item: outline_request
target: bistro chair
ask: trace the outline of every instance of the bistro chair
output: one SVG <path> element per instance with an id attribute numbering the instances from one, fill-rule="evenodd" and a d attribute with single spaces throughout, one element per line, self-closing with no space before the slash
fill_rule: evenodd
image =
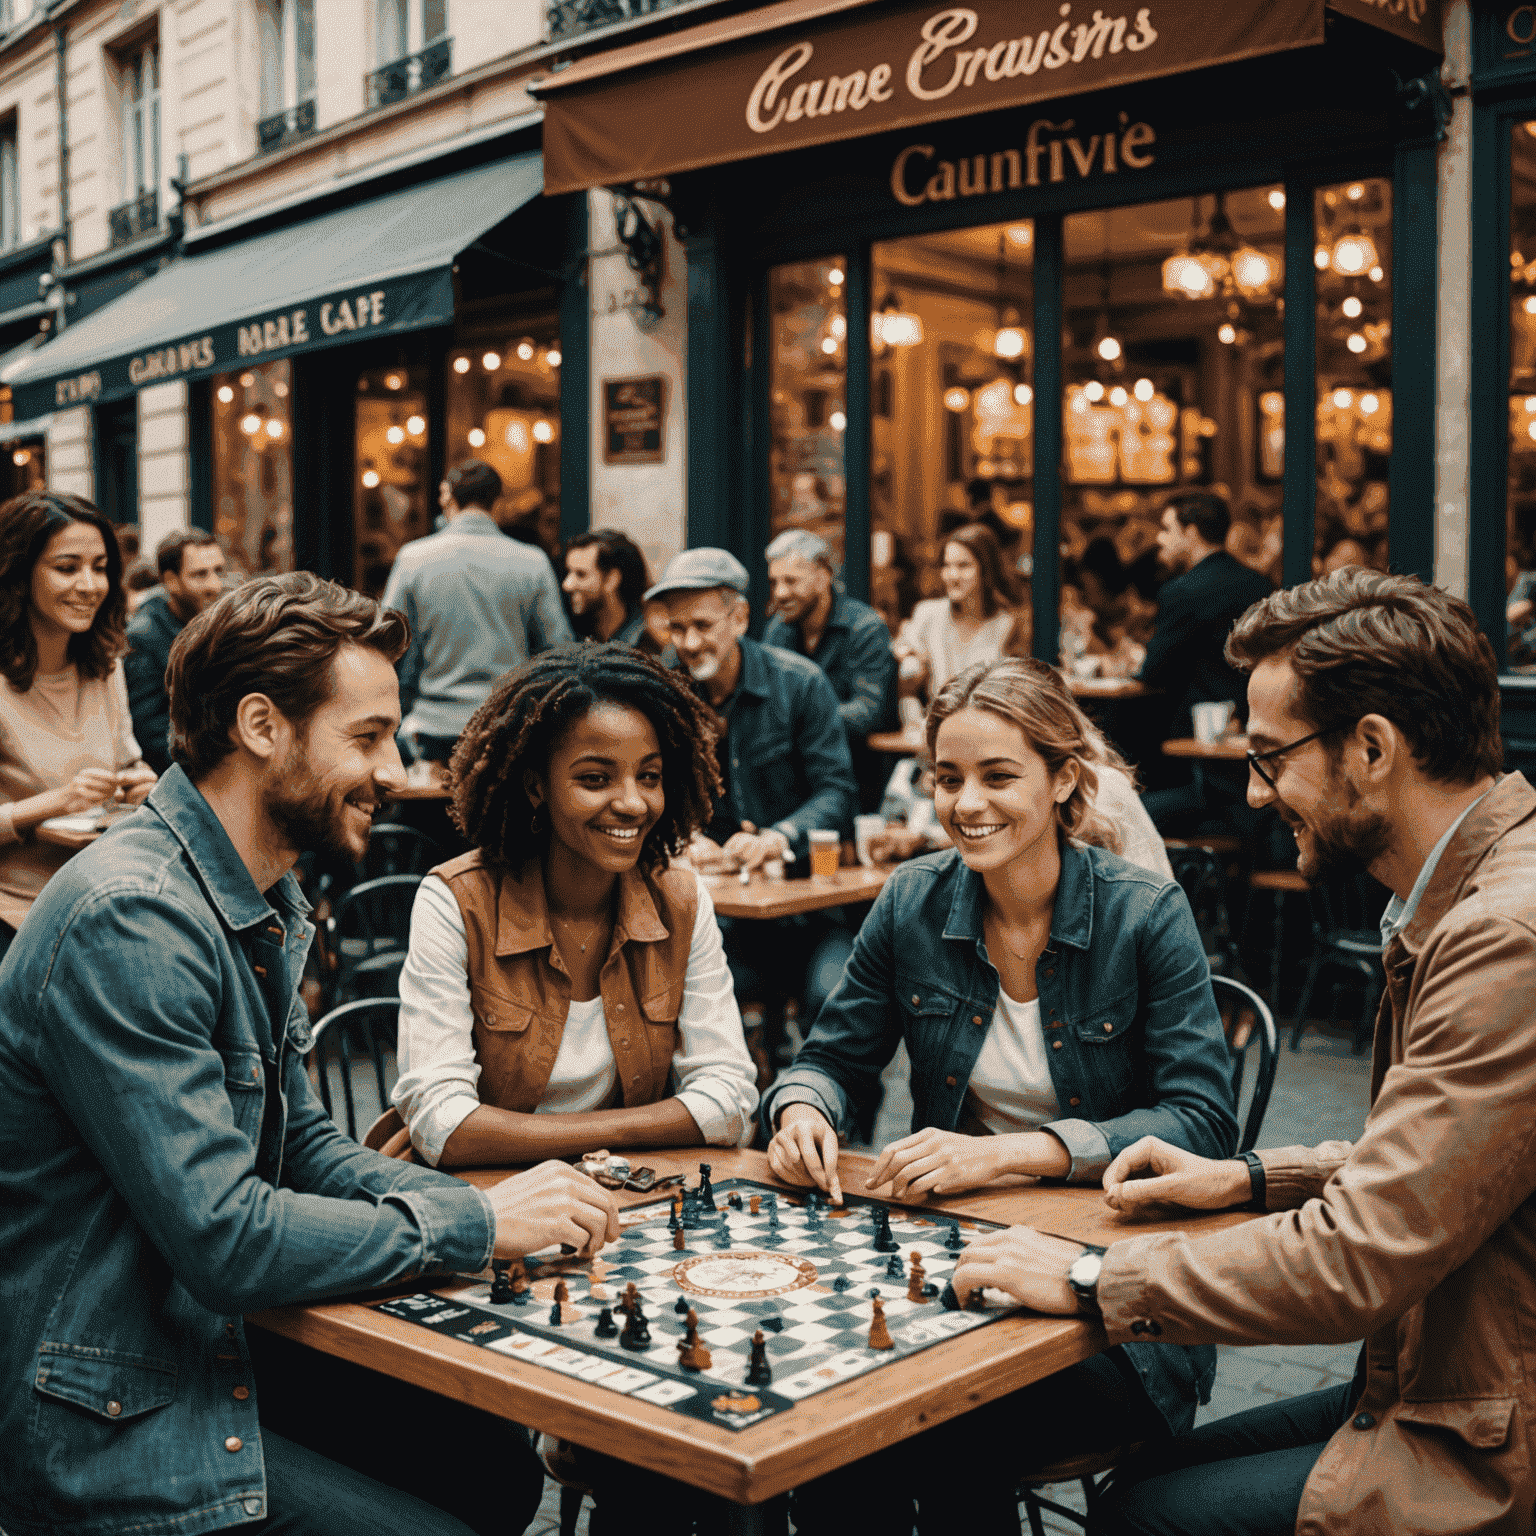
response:
<path id="1" fill-rule="evenodd" d="M 1213 974 L 1244 974 L 1240 954 L 1232 929 L 1227 900 L 1227 859 L 1221 855 L 1236 853 L 1237 839 L 1221 839 L 1234 845 L 1231 851 L 1212 847 L 1213 840 L 1165 840 L 1165 847 L 1174 876 L 1188 898 Z"/>
<path id="2" fill-rule="evenodd" d="M 1212 975 L 1212 986 L 1232 1057 L 1232 1080 L 1234 1104 L 1241 1107 L 1248 1048 L 1257 1040 L 1258 1061 L 1246 1115 L 1241 1121 L 1242 1129 L 1239 1151 L 1250 1151 L 1256 1146 L 1273 1089 L 1279 1058 L 1278 1028 L 1271 1009 L 1253 988 L 1231 977 Z"/>
<path id="3" fill-rule="evenodd" d="M 364 882 L 395 875 L 424 875 L 447 857 L 435 842 L 420 829 L 398 822 L 377 822 L 371 830 L 367 852 L 358 864 L 358 880 Z"/>
<path id="4" fill-rule="evenodd" d="M 411 909 L 422 878 L 420 874 L 387 875 L 355 885 L 337 900 L 332 914 L 324 920 L 324 1005 L 329 1007 L 361 997 L 391 995 L 407 950 Z"/>
<path id="5" fill-rule="evenodd" d="M 1363 997 L 1352 1040 L 1352 1053 L 1358 1056 L 1372 1036 L 1376 1011 L 1384 987 L 1383 945 L 1377 916 L 1384 901 L 1372 892 L 1365 876 L 1315 887 L 1309 892 L 1312 920 L 1312 945 L 1289 1046 L 1295 1051 L 1307 1025 L 1310 1005 L 1319 975 L 1325 969 L 1343 970 L 1361 976 Z M 1328 1022 L 1337 1016 L 1343 982 L 1334 985 Z"/>
<path id="6" fill-rule="evenodd" d="M 399 998 L 393 997 L 348 1001 L 331 1010 L 314 1025 L 315 1043 L 310 1059 L 322 1105 L 352 1139 L 358 1139 L 358 1120 L 354 1072 L 370 1063 L 379 1105 L 386 1109 L 395 1076 L 394 1048 L 398 1030 Z M 338 1119 L 335 1105 L 338 1088 L 345 1121 Z"/>

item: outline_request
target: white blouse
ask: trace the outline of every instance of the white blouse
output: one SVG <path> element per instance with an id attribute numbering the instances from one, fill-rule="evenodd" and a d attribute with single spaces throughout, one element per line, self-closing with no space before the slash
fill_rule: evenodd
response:
<path id="1" fill-rule="evenodd" d="M 1059 1105 L 1050 1072 L 1038 998 L 1024 1003 L 1011 998 L 1000 987 L 993 1022 L 968 1081 L 968 1094 L 974 1097 L 978 1118 L 994 1135 L 1036 1130 L 1059 1118 Z"/>
<path id="2" fill-rule="evenodd" d="M 478 1105 L 479 1064 L 475 1054 L 464 922 L 456 898 L 442 880 L 429 874 L 421 883 L 413 907 L 408 955 L 401 973 L 398 1054 L 400 1077 L 391 1095 L 419 1154 L 435 1167 L 451 1134 Z M 754 1067 L 746 1048 L 738 1006 L 710 894 L 701 882 L 672 1066 L 673 1092 L 691 1114 L 709 1145 L 746 1145 L 751 1139 L 758 1100 Z M 548 1087 L 537 1111 L 571 1113 L 599 1108 L 610 1100 L 618 1075 L 599 998 L 571 1004 Z"/>
<path id="3" fill-rule="evenodd" d="M 976 663 L 1000 659 L 1015 622 L 1016 613 L 1005 607 L 983 622 L 968 640 L 962 640 L 955 625 L 948 600 L 942 597 L 920 601 L 902 626 L 898 638 L 926 660 L 929 666 L 928 697 L 933 698 L 950 678 Z"/>

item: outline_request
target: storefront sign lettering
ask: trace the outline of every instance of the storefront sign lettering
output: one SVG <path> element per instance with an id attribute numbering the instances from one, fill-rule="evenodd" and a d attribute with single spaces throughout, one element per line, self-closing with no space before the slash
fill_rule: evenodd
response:
<path id="1" fill-rule="evenodd" d="M 358 294 L 353 302 L 345 298 L 334 304 L 329 301 L 322 304 L 320 310 L 321 329 L 326 336 L 333 336 L 344 330 L 355 330 L 379 326 L 384 323 L 384 303 L 386 295 L 385 290 L 376 290 L 367 294 Z"/>
<path id="2" fill-rule="evenodd" d="M 308 343 L 311 339 L 307 321 L 307 310 L 295 309 L 291 313 L 280 314 L 274 318 L 241 326 L 238 332 L 237 345 L 239 356 L 245 357 Z"/>
<path id="3" fill-rule="evenodd" d="M 1121 166 L 1138 171 L 1154 164 L 1155 130 L 1146 122 L 1129 123 L 1128 114 L 1121 112 L 1118 130 L 1088 135 L 1074 135 L 1075 122 L 1070 118 L 1058 124 L 1043 118 L 1031 122 L 1023 150 L 1015 148 L 936 162 L 933 145 L 907 145 L 896 157 L 890 173 L 891 192 L 898 202 L 908 207 L 1012 190 L 1065 181 L 1070 167 L 1081 180 L 1097 173 L 1116 174 Z"/>
<path id="4" fill-rule="evenodd" d="M 100 372 L 94 370 L 74 377 L 56 379 L 55 384 L 56 406 L 61 407 L 92 402 L 100 396 L 102 385 Z"/>
<path id="5" fill-rule="evenodd" d="M 1141 53 L 1159 40 L 1150 7 L 1142 7 L 1133 16 L 1107 17 L 1096 8 L 1090 21 L 1063 21 L 1034 35 L 1000 39 L 972 48 L 960 48 L 979 30 L 978 12 L 957 6 L 937 12 L 922 23 L 919 42 L 907 59 L 903 79 L 908 94 L 920 102 L 938 101 L 975 86 L 979 78 L 993 83 L 1130 51 Z M 779 54 L 757 79 L 746 105 L 746 124 L 756 134 L 770 133 L 782 124 L 864 108 L 891 99 L 892 66 L 883 62 L 842 75 L 788 84 L 813 59 L 814 44 L 801 40 Z M 1068 19 L 1072 4 L 1062 4 L 1058 14 Z"/>
<path id="6" fill-rule="evenodd" d="M 212 336 L 207 336 L 170 346 L 131 358 L 128 369 L 130 382 L 136 387 L 156 380 L 214 366 L 215 358 Z"/>

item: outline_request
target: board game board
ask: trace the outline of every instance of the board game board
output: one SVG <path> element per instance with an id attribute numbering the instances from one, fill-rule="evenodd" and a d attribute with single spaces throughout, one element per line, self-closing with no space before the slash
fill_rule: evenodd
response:
<path id="1" fill-rule="evenodd" d="M 937 1294 L 922 1302 L 908 1300 L 909 1280 L 887 1275 L 891 1255 L 873 1248 L 882 1203 L 847 1195 L 842 1213 L 808 1211 L 804 1201 L 749 1180 L 732 1179 L 713 1186 L 716 1211 L 692 1212 L 681 1252 L 674 1245 L 671 1198 L 623 1210 L 621 1236 L 599 1255 L 604 1270 L 594 1297 L 590 1262 L 549 1252 L 523 1260 L 531 1289 L 523 1305 L 492 1305 L 484 1278 L 381 1302 L 377 1309 L 456 1338 L 677 1411 L 739 1429 L 794 1406 L 797 1401 L 1017 1310 L 1011 1300 L 990 1291 L 977 1310 L 946 1310 Z M 964 1234 L 997 1229 L 995 1224 L 884 1205 L 904 1272 L 917 1251 L 935 1293 L 949 1280 Z M 615 1308 L 630 1281 L 642 1296 L 652 1342 L 642 1353 L 595 1332 L 603 1305 Z M 712 1354 L 711 1366 L 700 1374 L 678 1364 L 685 1319 L 675 1308 L 681 1297 L 697 1312 L 699 1336 Z M 752 1336 L 762 1328 L 772 1385 L 746 1385 Z M 879 1291 L 894 1348 L 871 1350 L 872 1293 Z M 549 1322 L 556 1285 L 563 1278 L 576 1316 L 560 1325 Z M 763 1203 L 755 1215 L 749 1208 L 754 1195 Z"/>

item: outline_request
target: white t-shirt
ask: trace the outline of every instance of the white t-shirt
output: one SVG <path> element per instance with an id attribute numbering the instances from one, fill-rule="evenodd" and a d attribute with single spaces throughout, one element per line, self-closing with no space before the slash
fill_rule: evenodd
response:
<path id="1" fill-rule="evenodd" d="M 412 910 L 409 950 L 399 981 L 398 1082 L 391 1096 L 421 1157 L 436 1167 L 449 1136 L 480 1103 L 468 971 L 468 952 L 462 913 L 448 885 L 431 874 L 421 882 Z M 758 1099 L 754 1068 L 745 1044 L 738 1007 L 710 894 L 701 882 L 672 1064 L 673 1093 L 686 1107 L 709 1145 L 745 1145 L 751 1138 Z M 599 998 L 571 1003 L 556 1060 L 538 1112 L 574 1112 L 595 1109 L 611 1101 L 618 1075 Z"/>
<path id="2" fill-rule="evenodd" d="M 970 1075 L 967 1091 L 974 1097 L 978 1117 L 993 1134 L 1007 1134 L 1035 1130 L 1059 1118 L 1059 1105 L 1050 1073 L 1038 999 L 1022 1003 L 1011 998 L 1000 988 L 992 1025 Z"/>

